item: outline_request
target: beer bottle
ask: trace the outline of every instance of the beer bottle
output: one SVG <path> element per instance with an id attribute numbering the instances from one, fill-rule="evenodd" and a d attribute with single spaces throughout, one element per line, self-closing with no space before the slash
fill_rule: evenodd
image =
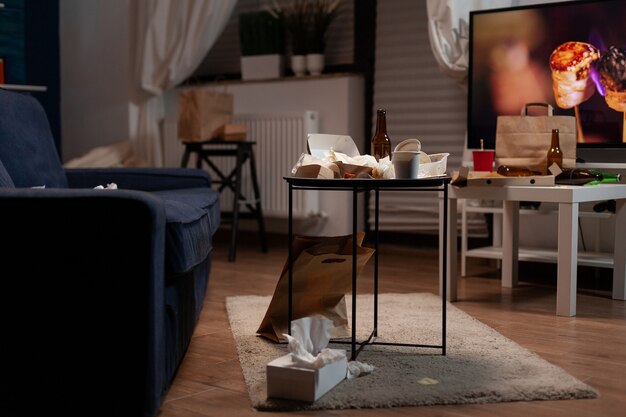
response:
<path id="1" fill-rule="evenodd" d="M 561 170 L 563 169 L 563 157 L 559 142 L 559 129 L 552 129 L 551 144 L 547 154 L 547 166 L 546 170 L 548 175 L 550 174 L 549 168 L 554 162 L 558 165 Z"/>
<path id="2" fill-rule="evenodd" d="M 375 157 L 377 161 L 391 154 L 391 142 L 389 136 L 387 135 L 386 120 L 386 110 L 382 109 L 377 109 L 377 115 L 376 128 L 375 133 L 371 140 L 371 155 Z"/>

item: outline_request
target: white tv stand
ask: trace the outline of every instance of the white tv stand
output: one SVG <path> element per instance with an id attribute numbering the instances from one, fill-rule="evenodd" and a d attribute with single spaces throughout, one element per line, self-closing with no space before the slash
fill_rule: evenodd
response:
<path id="1" fill-rule="evenodd" d="M 495 207 L 485 205 L 473 206 L 469 204 L 467 199 L 460 199 L 461 223 L 461 276 L 467 276 L 467 258 L 477 258 L 492 259 L 498 261 L 498 268 L 502 259 L 502 203 Z M 468 248 L 468 229 L 469 224 L 468 213 L 476 213 L 493 214 L 492 245 L 471 249 Z M 613 268 L 613 255 L 609 252 L 604 252 L 600 250 L 601 245 L 599 227 L 596 227 L 591 240 L 584 251 L 580 251 L 578 255 L 578 265 L 605 268 Z M 519 261 L 557 263 L 558 257 L 558 252 L 556 248 L 540 248 L 528 246 L 519 247 Z M 607 163 L 593 162 L 577 163 L 576 168 L 596 169 L 605 170 L 622 174 L 622 183 L 626 182 L 626 163 L 611 162 Z M 602 221 L 610 220 L 615 216 L 611 213 L 605 212 L 600 213 L 580 208 L 579 218 L 595 219 L 597 224 Z M 552 215 L 556 220 L 557 208 L 549 210 L 520 209 L 519 214 L 523 216 Z M 465 164 L 472 168 L 472 162 Z M 475 200 L 486 200 L 480 197 Z"/>
<path id="2" fill-rule="evenodd" d="M 520 201 L 534 201 L 558 204 L 558 249 L 556 262 L 558 266 L 557 279 L 557 316 L 575 316 L 576 310 L 577 267 L 579 262 L 578 253 L 578 228 L 579 204 L 587 202 L 591 203 L 616 199 L 616 209 L 614 233 L 614 248 L 612 256 L 613 276 L 613 299 L 626 300 L 626 236 L 623 232 L 626 228 L 626 184 L 602 184 L 594 187 L 570 186 L 482 186 L 450 187 L 448 221 L 453 223 L 448 227 L 449 263 L 447 270 L 448 287 L 448 299 L 453 302 L 457 297 L 457 247 L 457 231 L 456 224 L 458 199 L 477 199 L 502 201 L 502 244 L 500 254 L 495 256 L 502 260 L 502 287 L 512 287 L 517 285 L 517 273 L 519 256 L 519 209 Z M 607 257 L 596 255 L 594 262 L 608 262 L 599 260 Z"/>
<path id="3" fill-rule="evenodd" d="M 467 258 L 480 258 L 502 260 L 502 219 L 503 209 L 501 204 L 497 207 L 471 206 L 466 199 L 461 199 L 461 276 L 467 276 Z M 468 249 L 468 213 L 493 213 L 493 228 L 492 245 Z M 595 249 L 578 252 L 578 265 L 606 268 L 613 268 L 613 253 L 598 251 L 599 241 L 597 234 L 591 246 Z M 518 256 L 519 261 L 558 263 L 558 251 L 553 249 L 526 247 L 519 247 Z M 579 217 L 591 218 L 599 220 L 611 219 L 615 215 L 607 212 L 579 211 Z M 524 216 L 543 215 L 548 215 L 559 212 L 556 210 L 548 210 L 520 209 L 519 214 Z"/>

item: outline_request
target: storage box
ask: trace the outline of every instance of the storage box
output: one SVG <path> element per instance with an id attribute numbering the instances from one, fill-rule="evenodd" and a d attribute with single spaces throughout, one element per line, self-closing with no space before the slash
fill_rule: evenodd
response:
<path id="1" fill-rule="evenodd" d="M 241 68 L 242 80 L 253 80 L 276 79 L 282 77 L 283 67 L 283 56 L 279 54 L 268 54 L 266 55 L 242 56 L 240 60 Z"/>
<path id="2" fill-rule="evenodd" d="M 319 369 L 309 369 L 296 366 L 292 361 L 291 354 L 287 354 L 268 363 L 266 367 L 267 381 L 267 397 L 313 402 L 329 391 L 346 377 L 347 369 L 347 357 L 331 363 Z"/>

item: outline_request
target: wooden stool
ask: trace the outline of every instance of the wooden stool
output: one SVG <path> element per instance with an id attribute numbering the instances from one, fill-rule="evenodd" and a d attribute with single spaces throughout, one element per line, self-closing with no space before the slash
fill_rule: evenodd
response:
<path id="1" fill-rule="evenodd" d="M 191 153 L 197 153 L 196 167 L 201 169 L 203 160 L 208 165 L 217 177 L 212 183 L 219 185 L 218 189 L 220 193 L 228 187 L 234 194 L 232 212 L 222 212 L 223 222 L 232 224 L 229 254 L 229 261 L 234 262 L 236 255 L 237 236 L 240 218 L 256 218 L 257 222 L 262 252 L 267 252 L 267 243 L 258 182 L 257 178 L 253 146 L 256 142 L 248 141 L 234 141 L 213 140 L 201 142 L 184 142 L 185 149 L 181 164 L 182 168 L 187 166 Z M 245 161 L 249 161 L 254 197 L 254 202 L 248 202 L 242 192 L 242 171 Z M 235 167 L 230 173 L 226 174 L 209 158 L 215 156 L 229 156 L 236 157 Z M 247 209 L 248 213 L 240 213 L 241 204 Z"/>

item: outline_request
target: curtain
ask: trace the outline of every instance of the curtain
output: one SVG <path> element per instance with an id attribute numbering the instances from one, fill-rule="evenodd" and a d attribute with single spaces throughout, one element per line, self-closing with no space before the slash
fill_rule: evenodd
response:
<path id="1" fill-rule="evenodd" d="M 508 0 L 427 0 L 428 22 L 428 29 L 430 42 L 433 53 L 441 70 L 447 75 L 455 79 L 466 89 L 467 83 L 469 56 L 469 12 L 473 10 L 508 7 L 515 5 L 520 1 Z"/>
<path id="2" fill-rule="evenodd" d="M 135 132 L 132 136 L 135 155 L 150 166 L 163 166 L 163 139 L 162 128 L 164 113 L 163 92 L 175 87 L 191 75 L 202 61 L 224 28 L 236 3 L 234 0 L 138 0 L 136 26 L 138 31 L 137 40 L 137 74 L 138 96 L 136 100 L 137 111 L 130 117 L 134 117 Z"/>

